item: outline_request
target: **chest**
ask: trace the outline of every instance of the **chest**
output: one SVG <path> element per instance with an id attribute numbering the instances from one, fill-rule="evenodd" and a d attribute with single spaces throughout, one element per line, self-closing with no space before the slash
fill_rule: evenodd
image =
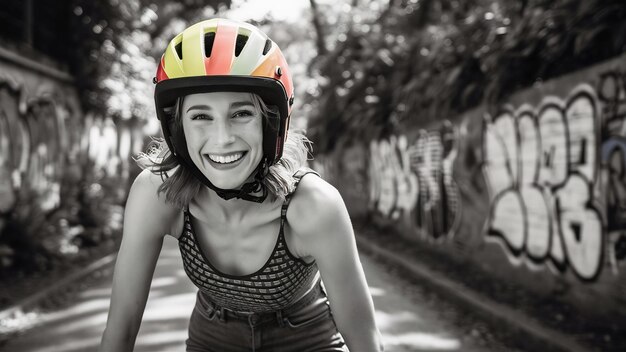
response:
<path id="1" fill-rule="evenodd" d="M 194 239 L 206 261 L 219 271 L 228 275 L 240 276 L 255 273 L 264 266 L 272 255 L 279 240 L 281 228 L 280 208 L 274 213 L 256 214 L 229 221 L 202 220 L 194 216 L 191 210 L 188 219 Z M 290 233 L 289 227 L 286 223 L 282 228 L 284 240 L 292 249 L 297 246 Z"/>

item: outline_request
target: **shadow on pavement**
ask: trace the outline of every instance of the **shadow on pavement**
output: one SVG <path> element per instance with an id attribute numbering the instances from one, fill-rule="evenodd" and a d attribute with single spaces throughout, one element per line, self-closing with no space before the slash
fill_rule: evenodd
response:
<path id="1" fill-rule="evenodd" d="M 400 283 L 382 266 L 369 256 L 360 254 L 376 309 L 376 318 L 383 337 L 386 352 L 459 351 L 486 351 L 490 350 L 476 344 L 463 330 L 451 325 L 435 303 L 429 302 L 429 298 Z M 167 236 L 157 265 L 148 301 L 134 351 L 139 352 L 184 351 L 189 318 L 195 302 L 196 289 L 186 276 L 175 239 Z M 42 352 L 59 352 L 97 351 L 106 322 L 111 292 L 111 270 L 99 283 L 79 293 L 73 302 L 62 309 L 42 314 L 36 318 L 36 326 L 15 337 L 0 347 L 1 351 Z"/>
<path id="2" fill-rule="evenodd" d="M 148 301 L 134 351 L 141 352 L 180 351 L 185 349 L 184 342 L 187 336 L 187 325 L 195 300 L 195 288 L 185 275 L 175 239 L 167 237 L 158 262 Z M 111 294 L 111 275 L 103 278 L 101 283 L 82 292 L 76 297 L 74 302 L 62 309 L 54 312 L 44 313 L 37 317 L 37 326 L 16 337 L 0 348 L 3 351 L 42 352 L 59 352 L 97 351 L 106 322 Z"/>

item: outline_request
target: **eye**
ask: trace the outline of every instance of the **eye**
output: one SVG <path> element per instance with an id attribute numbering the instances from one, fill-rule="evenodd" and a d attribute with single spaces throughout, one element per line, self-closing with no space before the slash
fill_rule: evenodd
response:
<path id="1" fill-rule="evenodd" d="M 255 116 L 254 112 L 249 110 L 241 110 L 239 111 L 238 111 L 233 114 L 233 118 L 240 118 L 251 117 Z"/>
<path id="2" fill-rule="evenodd" d="M 209 115 L 203 113 L 199 113 L 191 116 L 191 120 L 212 120 L 212 117 Z"/>

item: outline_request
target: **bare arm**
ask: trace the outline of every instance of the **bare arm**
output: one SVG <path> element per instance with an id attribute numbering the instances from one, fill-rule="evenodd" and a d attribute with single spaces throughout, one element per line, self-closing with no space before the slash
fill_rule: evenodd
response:
<path id="1" fill-rule="evenodd" d="M 126 205 L 124 223 L 123 236 L 114 271 L 111 301 L 107 323 L 103 336 L 100 351 L 105 352 L 132 351 L 143 314 L 149 291 L 156 263 L 161 250 L 164 235 L 169 232 L 172 222 L 180 211 L 171 206 L 165 204 L 163 200 L 157 197 L 156 191 L 161 181 L 159 177 L 145 170 L 137 178 L 131 188 Z"/>
<path id="2" fill-rule="evenodd" d="M 380 335 L 374 319 L 374 307 L 357 251 L 352 225 L 346 207 L 338 191 L 328 183 L 317 177 L 305 177 L 300 184 L 289 208 L 288 220 L 298 242 L 301 254 L 308 254 L 315 258 L 327 291 L 333 315 L 336 323 L 350 350 L 362 352 L 383 351 Z"/>

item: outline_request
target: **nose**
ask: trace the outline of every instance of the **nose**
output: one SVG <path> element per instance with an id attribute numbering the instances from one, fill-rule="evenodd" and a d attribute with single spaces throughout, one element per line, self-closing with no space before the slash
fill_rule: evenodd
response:
<path id="1" fill-rule="evenodd" d="M 228 121 L 218 121 L 215 126 L 215 143 L 219 145 L 227 145 L 235 141 L 235 137 L 232 130 L 232 127 Z"/>

